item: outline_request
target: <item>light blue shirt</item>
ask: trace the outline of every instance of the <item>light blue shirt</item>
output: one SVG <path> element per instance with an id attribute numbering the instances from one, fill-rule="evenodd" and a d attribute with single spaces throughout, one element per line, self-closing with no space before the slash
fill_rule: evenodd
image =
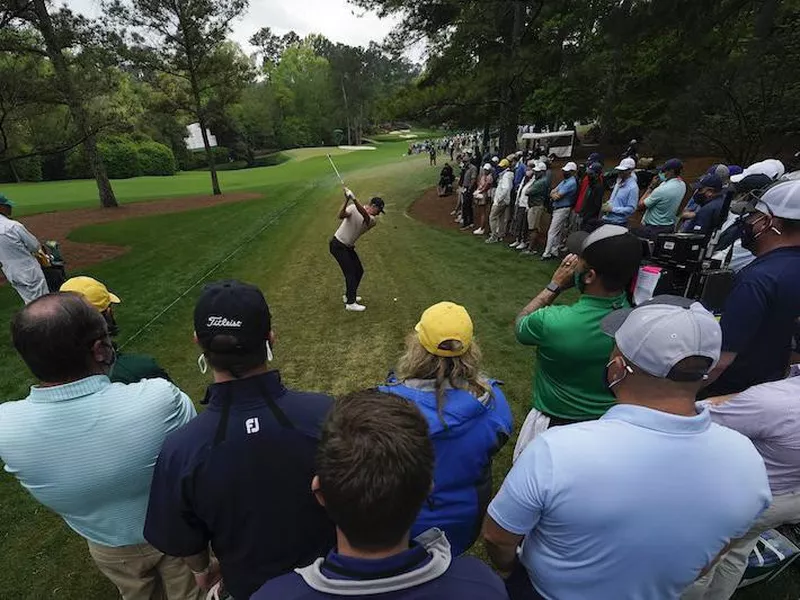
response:
<path id="1" fill-rule="evenodd" d="M 633 405 L 615 405 L 599 420 L 551 429 L 534 439 L 519 457 L 487 512 L 503 529 L 525 537 L 521 560 L 537 590 L 548 600 L 583 600 L 587 598 L 623 600 L 675 600 L 732 538 L 741 536 L 772 501 L 764 463 L 750 441 L 739 433 L 712 423 L 707 410 L 694 417 L 683 417 Z"/>
<path id="2" fill-rule="evenodd" d="M 604 216 L 603 221 L 607 223 L 627 226 L 628 219 L 636 209 L 638 205 L 639 191 L 636 175 L 632 175 L 622 182 L 617 181 L 611 195 L 609 201 L 612 211 Z"/>
<path id="3" fill-rule="evenodd" d="M 644 225 L 657 226 L 673 226 L 677 220 L 677 211 L 686 193 L 687 186 L 682 179 L 675 177 L 660 184 L 644 201 L 646 208 L 642 221 Z"/>
<path id="4" fill-rule="evenodd" d="M 553 208 L 556 209 L 574 206 L 577 197 L 578 189 L 577 181 L 576 177 L 572 176 L 561 181 L 556 188 L 556 192 L 561 195 L 561 198 L 553 201 Z"/>
<path id="5" fill-rule="evenodd" d="M 145 380 L 131 385 L 110 382 L 107 376 L 93 376 L 72 383 L 48 388 L 33 386 L 27 399 L 0 404 L 0 455 L 6 467 L 38 501 L 60 515 L 72 529 L 88 540 L 106 546 L 116 547 L 145 543 L 143 531 L 153 470 L 165 436 L 189 421 L 196 413 L 190 399 L 174 385 L 162 379 Z"/>

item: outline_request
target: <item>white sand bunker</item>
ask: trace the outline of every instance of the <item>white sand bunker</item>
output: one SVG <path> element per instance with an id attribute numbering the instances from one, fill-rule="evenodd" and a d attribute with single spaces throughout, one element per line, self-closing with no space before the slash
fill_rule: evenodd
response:
<path id="1" fill-rule="evenodd" d="M 371 150 L 376 150 L 377 148 L 373 146 L 351 146 L 343 145 L 338 147 L 339 149 L 344 150 L 350 151 Z"/>

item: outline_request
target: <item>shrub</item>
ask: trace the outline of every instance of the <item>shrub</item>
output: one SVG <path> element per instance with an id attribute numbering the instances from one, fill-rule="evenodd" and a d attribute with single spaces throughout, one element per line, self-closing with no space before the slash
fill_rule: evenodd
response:
<path id="1" fill-rule="evenodd" d="M 143 141 L 138 144 L 137 149 L 139 171 L 138 175 L 165 176 L 171 176 L 175 174 L 176 170 L 176 163 L 174 154 L 170 148 L 157 142 L 151 141 Z"/>
<path id="2" fill-rule="evenodd" d="M 124 138 L 110 138 L 103 141 L 98 144 L 98 149 L 106 167 L 109 178 L 114 179 L 123 179 L 135 177 L 140 174 L 140 171 L 137 148 L 136 144 Z"/>
<path id="3" fill-rule="evenodd" d="M 204 150 L 200 149 L 189 153 L 182 167 L 183 170 L 208 169 L 206 154 Z M 231 152 L 228 148 L 220 146 L 212 148 L 212 153 L 214 156 L 215 164 L 219 165 L 226 164 L 230 161 Z"/>
<path id="4" fill-rule="evenodd" d="M 69 179 L 88 179 L 94 177 L 84 155 L 82 146 L 78 146 L 67 153 L 66 162 L 66 174 Z"/>
<path id="5" fill-rule="evenodd" d="M 13 171 L 10 163 L 3 163 L 0 167 L 0 181 L 4 183 L 14 183 L 18 180 L 14 175 L 14 170 L 20 182 L 37 182 L 42 181 L 42 157 L 38 156 L 34 156 L 23 159 L 14 161 L 13 166 Z M 28 152 L 29 148 L 23 150 Z"/>

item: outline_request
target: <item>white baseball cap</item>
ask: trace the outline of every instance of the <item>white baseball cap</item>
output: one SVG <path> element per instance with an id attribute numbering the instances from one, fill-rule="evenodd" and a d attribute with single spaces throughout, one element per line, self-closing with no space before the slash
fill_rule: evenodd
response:
<path id="1" fill-rule="evenodd" d="M 633 144 L 638 144 L 637 139 L 633 138 L 635 139 L 630 139 L 632 140 L 628 143 L 632 145 Z"/>
<path id="2" fill-rule="evenodd" d="M 741 212 L 752 212 L 756 211 L 777 217 L 792 220 L 800 220 L 800 180 L 790 180 L 771 185 L 758 199 L 748 203 Z"/>
<path id="3" fill-rule="evenodd" d="M 500 159 L 499 158 L 498 156 L 493 156 L 491 160 L 495 163 L 498 163 Z"/>
<path id="4" fill-rule="evenodd" d="M 568 172 L 572 172 L 577 171 L 577 166 L 575 162 L 568 162 L 562 167 L 562 171 Z"/>
<path id="5" fill-rule="evenodd" d="M 622 160 L 619 165 L 615 167 L 615 170 L 620 171 L 626 171 L 635 169 L 636 164 L 633 158 L 628 157 L 623 159 Z"/>
<path id="6" fill-rule="evenodd" d="M 702 372 L 672 378 L 683 381 L 701 381 L 716 365 L 720 358 L 722 337 L 721 328 L 715 317 L 698 302 L 675 296 L 658 296 L 634 309 L 615 310 L 602 320 L 601 328 L 608 335 L 614 337 L 618 349 L 634 366 L 655 377 L 668 379 L 674 367 L 684 359 L 696 356 L 710 358 L 711 364 Z"/>
<path id="7" fill-rule="evenodd" d="M 483 165 L 483 170 L 489 171 L 493 170 L 493 166 L 489 163 L 487 163 Z"/>
<path id="8" fill-rule="evenodd" d="M 749 166 L 740 174 L 731 176 L 730 180 L 734 183 L 738 183 L 746 177 L 753 175 L 765 175 L 773 180 L 782 177 L 785 173 L 785 167 L 781 161 L 776 159 L 768 159 L 763 161 L 757 162 Z"/>
<path id="9" fill-rule="evenodd" d="M 542 162 L 540 161 L 536 161 L 533 167 L 533 170 L 537 172 L 542 172 L 547 170 L 547 166 Z"/>

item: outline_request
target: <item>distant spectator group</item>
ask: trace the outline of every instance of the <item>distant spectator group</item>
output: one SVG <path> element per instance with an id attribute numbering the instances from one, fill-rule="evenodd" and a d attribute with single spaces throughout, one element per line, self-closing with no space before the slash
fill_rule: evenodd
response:
<path id="1" fill-rule="evenodd" d="M 583 167 L 567 161 L 558 184 L 552 181 L 551 158 L 514 156 L 478 160 L 454 138 L 445 147 L 461 152 L 461 174 L 442 174 L 441 184 L 458 187 L 457 215 L 464 228 L 496 244 L 511 234 L 515 249 L 533 254 L 537 234 L 547 235 L 542 257 L 561 259 L 551 281 L 520 310 L 507 341 L 535 348 L 536 363 L 529 412 L 517 427 L 502 382 L 486 374 L 473 320 L 465 307 L 446 301 L 427 308 L 409 334 L 393 372 L 376 386 L 339 397 L 290 389 L 269 365 L 276 351 L 277 316 L 258 287 L 234 280 L 206 285 L 185 328 L 198 345 L 197 368 L 214 379 L 197 409 L 152 357 L 122 353 L 113 340 L 121 299 L 99 281 L 80 276 L 26 304 L 10 324 L 14 346 L 38 382 L 24 400 L 0 403 L 0 459 L 26 490 L 85 539 L 93 561 L 126 600 L 218 598 L 302 600 L 357 597 L 386 599 L 528 600 L 730 598 L 761 533 L 800 520 L 800 377 L 789 377 L 800 309 L 800 181 L 775 182 L 768 165 L 753 165 L 738 175 L 716 166 L 698 182 L 691 204 L 678 213 L 686 191 L 680 160 L 668 160 L 640 197 L 635 140 L 610 175 L 597 154 Z M 683 221 L 692 232 L 718 230 L 753 256 L 741 270 L 719 321 L 699 303 L 667 294 L 633 306 L 630 291 L 643 254 L 642 240 L 673 230 Z M 495 456 L 514 437 L 513 467 L 501 482 L 491 477 Z M 467 553 L 480 539 L 493 568 Z M 628 230 L 628 219 L 636 210 L 645 210 L 640 229 Z M 573 304 L 555 302 L 571 287 L 578 293 Z M 604 198 L 607 176 L 616 178 L 609 199 Z M 553 214 L 548 232 L 543 229 L 543 213 Z M 758 194 L 745 190 L 759 176 Z"/>

